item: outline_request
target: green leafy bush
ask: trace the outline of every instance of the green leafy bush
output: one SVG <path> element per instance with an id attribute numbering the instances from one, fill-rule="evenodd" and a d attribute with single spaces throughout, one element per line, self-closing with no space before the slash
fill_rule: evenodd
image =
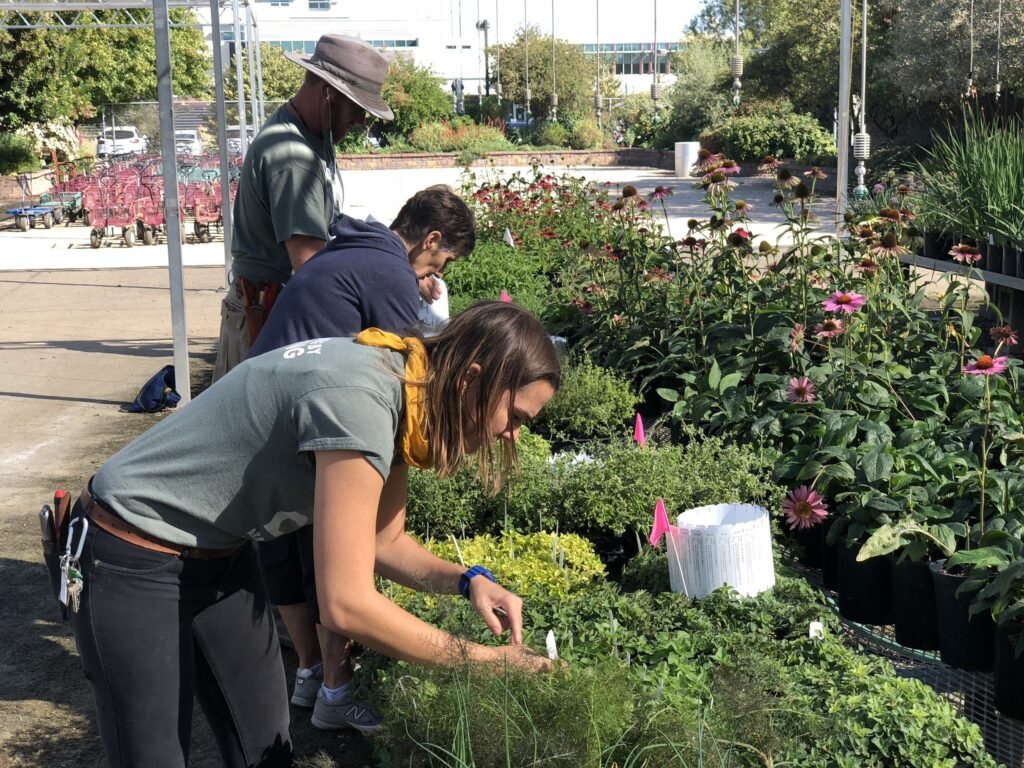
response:
<path id="1" fill-rule="evenodd" d="M 512 296 L 515 303 L 526 308 L 541 318 L 549 303 L 550 285 L 545 273 L 545 260 L 539 252 L 522 248 L 512 248 L 501 242 L 483 242 L 478 244 L 471 255 L 451 263 L 445 270 L 445 279 L 448 286 L 451 313 L 455 314 L 481 300 L 498 298 L 502 289 Z"/>
<path id="2" fill-rule="evenodd" d="M 500 129 L 485 125 L 478 125 L 467 119 L 462 120 L 427 122 L 420 124 L 410 135 L 409 142 L 416 150 L 424 152 L 472 152 L 478 155 L 486 152 L 511 149 L 511 145 Z"/>
<path id="3" fill-rule="evenodd" d="M 614 370 L 595 365 L 586 354 L 571 357 L 563 366 L 561 389 L 547 404 L 532 424 L 534 429 L 556 441 L 582 442 L 607 439 L 622 434 L 629 421 L 634 415 L 636 406 L 640 399 L 628 377 Z"/>
<path id="4" fill-rule="evenodd" d="M 734 160 L 742 162 L 757 162 L 769 155 L 794 159 L 800 161 L 811 161 L 834 156 L 836 151 L 831 135 L 810 115 L 756 113 L 726 118 L 703 132 L 700 137 L 701 144 L 715 152 L 722 152 Z"/>
<path id="5" fill-rule="evenodd" d="M 29 137 L 7 133 L 0 133 L 0 175 L 12 174 L 22 171 L 38 168 L 39 163 L 34 153 L 33 144 Z"/>
<path id="6" fill-rule="evenodd" d="M 569 138 L 569 132 L 564 125 L 558 122 L 546 122 L 534 128 L 533 143 L 539 146 L 565 146 Z"/>
<path id="7" fill-rule="evenodd" d="M 569 145 L 574 149 L 589 149 L 598 148 L 602 146 L 604 139 L 604 133 L 593 118 L 584 118 L 576 122 L 572 128 L 569 139 Z"/>

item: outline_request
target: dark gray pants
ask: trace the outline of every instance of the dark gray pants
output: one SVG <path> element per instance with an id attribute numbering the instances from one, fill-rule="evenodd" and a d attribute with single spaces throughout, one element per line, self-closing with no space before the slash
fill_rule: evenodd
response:
<path id="1" fill-rule="evenodd" d="M 81 560 L 85 586 L 79 611 L 71 620 L 86 677 L 93 687 L 100 734 L 110 767 L 183 768 L 187 765 L 194 695 L 210 723 L 226 766 L 267 768 L 292 765 L 287 691 L 276 628 L 270 614 L 254 547 L 250 544 L 228 557 L 209 560 L 187 559 L 142 549 L 91 525 Z"/>

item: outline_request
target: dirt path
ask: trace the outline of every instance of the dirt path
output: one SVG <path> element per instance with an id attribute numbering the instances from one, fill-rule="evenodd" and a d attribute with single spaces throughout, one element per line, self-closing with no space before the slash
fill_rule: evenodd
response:
<path id="1" fill-rule="evenodd" d="M 0 272 L 0 489 L 0 681 L 0 767 L 32 766 L 89 768 L 105 764 L 95 731 L 91 695 L 82 675 L 70 630 L 58 620 L 41 561 L 37 512 L 57 486 L 78 491 L 102 461 L 163 416 L 122 413 L 118 410 L 157 369 L 173 361 L 166 268 L 40 272 Z M 185 270 L 186 312 L 195 392 L 208 385 L 218 327 L 222 267 L 192 267 Z M 302 712 L 293 711 L 293 734 L 299 753 L 320 753 L 316 766 L 363 766 L 369 762 L 368 744 L 357 736 L 322 734 L 311 727 Z M 204 768 L 220 765 L 219 755 L 201 716 L 196 716 L 191 765 Z"/>

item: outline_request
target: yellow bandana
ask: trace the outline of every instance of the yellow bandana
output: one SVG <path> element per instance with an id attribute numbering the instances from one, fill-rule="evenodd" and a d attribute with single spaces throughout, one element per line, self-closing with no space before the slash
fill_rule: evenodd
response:
<path id="1" fill-rule="evenodd" d="M 426 416 L 425 403 L 426 397 L 427 359 L 423 343 L 416 337 L 403 337 L 375 328 L 369 328 L 359 333 L 355 338 L 355 342 L 369 346 L 381 347 L 400 352 L 405 356 L 405 379 L 404 383 L 405 405 L 405 421 L 402 444 L 403 457 L 408 465 L 422 469 L 428 469 L 434 466 L 426 432 Z"/>

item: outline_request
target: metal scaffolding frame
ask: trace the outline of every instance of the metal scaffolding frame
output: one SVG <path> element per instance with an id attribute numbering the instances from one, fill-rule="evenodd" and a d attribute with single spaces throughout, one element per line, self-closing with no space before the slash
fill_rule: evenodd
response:
<path id="1" fill-rule="evenodd" d="M 241 150 L 244 155 L 247 145 L 242 44 L 246 44 L 251 88 L 252 123 L 254 132 L 265 117 L 261 62 L 258 50 L 254 58 L 250 41 L 258 43 L 259 31 L 251 0 L 97 0 L 0 0 L 0 29 L 13 30 L 45 29 L 64 30 L 84 28 L 154 28 L 161 152 L 168 248 L 169 287 L 171 300 L 172 329 L 176 383 L 184 405 L 192 399 L 184 293 L 180 208 L 174 136 L 174 117 L 170 51 L 170 28 L 176 27 L 210 26 L 214 61 L 214 76 L 224 235 L 225 283 L 228 279 L 231 263 L 231 232 L 230 177 L 227 141 L 221 22 L 220 15 L 230 6 L 234 24 L 233 44 L 235 52 Z M 170 24 L 170 8 L 210 9 L 211 24 Z M 96 14 L 107 11 L 121 11 L 127 17 L 123 23 L 111 23 L 100 19 Z M 245 5 L 246 35 L 240 35 L 240 5 Z M 152 21 L 133 16 L 133 12 L 152 12 Z M 50 18 L 40 19 L 35 14 L 52 14 Z"/>

